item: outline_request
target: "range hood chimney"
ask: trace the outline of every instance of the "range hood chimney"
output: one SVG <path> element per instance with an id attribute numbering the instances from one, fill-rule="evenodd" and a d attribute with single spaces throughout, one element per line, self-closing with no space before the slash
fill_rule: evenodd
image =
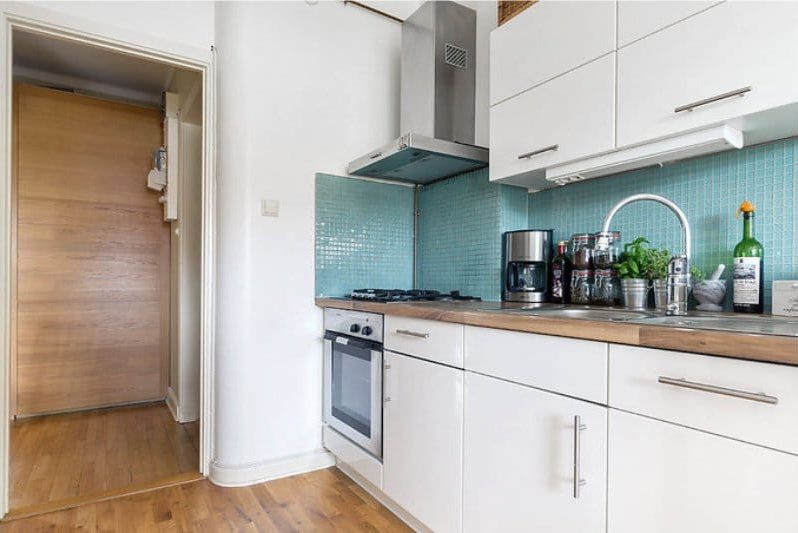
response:
<path id="1" fill-rule="evenodd" d="M 402 134 L 398 139 L 351 162 L 348 167 L 349 174 L 424 184 L 488 165 L 488 148 L 474 146 L 475 124 L 475 82 L 476 12 L 453 1 L 428 1 L 416 10 L 402 25 L 401 72 L 401 109 L 400 126 Z"/>

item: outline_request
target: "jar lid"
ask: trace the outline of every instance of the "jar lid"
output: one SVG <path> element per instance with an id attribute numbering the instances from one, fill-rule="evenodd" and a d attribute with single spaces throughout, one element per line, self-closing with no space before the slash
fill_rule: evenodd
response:
<path id="1" fill-rule="evenodd" d="M 589 233 L 580 233 L 578 234 L 573 234 L 572 236 L 572 240 L 575 241 L 589 241 L 593 239 L 593 235 Z"/>
<path id="2" fill-rule="evenodd" d="M 598 277 L 615 277 L 618 275 L 617 274 L 614 270 L 610 269 L 597 269 L 594 274 Z"/>
<path id="3" fill-rule="evenodd" d="M 576 277 L 593 277 L 594 271 L 592 270 L 574 270 L 572 274 Z"/>
<path id="4" fill-rule="evenodd" d="M 561 240 L 557 242 L 558 246 L 564 245 L 566 246 L 568 245 L 570 241 L 566 240 Z"/>
<path id="5" fill-rule="evenodd" d="M 593 235 L 595 238 L 599 238 L 603 237 L 608 238 L 613 241 L 620 240 L 621 236 L 621 231 L 609 231 L 607 232 L 598 232 Z"/>

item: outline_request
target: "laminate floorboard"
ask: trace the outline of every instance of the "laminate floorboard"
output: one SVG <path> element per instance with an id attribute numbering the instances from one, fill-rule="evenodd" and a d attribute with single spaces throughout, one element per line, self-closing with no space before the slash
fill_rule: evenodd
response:
<path id="1" fill-rule="evenodd" d="M 52 513 L 0 523 L 0 532 L 69 531 L 80 529 L 85 531 L 144 532 L 154 531 L 219 532 L 257 531 L 262 532 L 407 532 L 411 530 L 386 508 L 335 467 L 246 487 L 222 488 L 203 480 Z"/>
<path id="2" fill-rule="evenodd" d="M 199 461 L 198 440 L 198 423 L 179 424 L 175 422 L 164 402 L 41 416 L 15 420 L 11 425 L 11 454 L 10 507 L 13 511 L 37 505 L 91 495 L 168 478 L 188 472 L 198 472 Z"/>

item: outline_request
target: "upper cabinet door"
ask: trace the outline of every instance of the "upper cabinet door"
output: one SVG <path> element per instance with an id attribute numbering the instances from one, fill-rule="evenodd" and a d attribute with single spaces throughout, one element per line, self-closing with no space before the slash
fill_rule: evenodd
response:
<path id="1" fill-rule="evenodd" d="M 798 2 L 726 2 L 630 45 L 618 51 L 618 146 L 622 147 L 708 126 L 746 115 L 798 101 Z"/>
<path id="2" fill-rule="evenodd" d="M 542 0 L 491 33 L 490 59 L 491 105 L 497 103 L 610 52 L 615 49 L 615 39 L 616 1 L 568 1 Z"/>
<path id="3" fill-rule="evenodd" d="M 718 5 L 720 1 L 700 1 L 696 0 L 684 1 L 656 0 L 658 1 L 620 0 L 618 4 L 618 48 L 622 47 L 630 43 L 698 13 L 714 5 Z"/>
<path id="4" fill-rule="evenodd" d="M 490 153 L 490 180 L 497 180 L 521 174 L 532 174 L 564 162 L 611 150 L 614 146 L 615 88 L 615 54 L 610 54 L 491 108 L 490 115 L 491 140 Z"/>

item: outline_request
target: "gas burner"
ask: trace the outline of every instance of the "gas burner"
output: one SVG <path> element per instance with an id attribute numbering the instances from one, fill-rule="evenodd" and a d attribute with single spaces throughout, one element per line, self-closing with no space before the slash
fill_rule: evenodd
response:
<path id="1" fill-rule="evenodd" d="M 449 293 L 442 293 L 438 291 L 414 289 L 412 290 L 388 289 L 357 289 L 351 293 L 350 298 L 354 300 L 372 301 L 383 303 L 406 302 L 431 301 L 481 301 L 480 297 L 465 296 L 461 295 L 459 291 L 452 291 Z"/>

